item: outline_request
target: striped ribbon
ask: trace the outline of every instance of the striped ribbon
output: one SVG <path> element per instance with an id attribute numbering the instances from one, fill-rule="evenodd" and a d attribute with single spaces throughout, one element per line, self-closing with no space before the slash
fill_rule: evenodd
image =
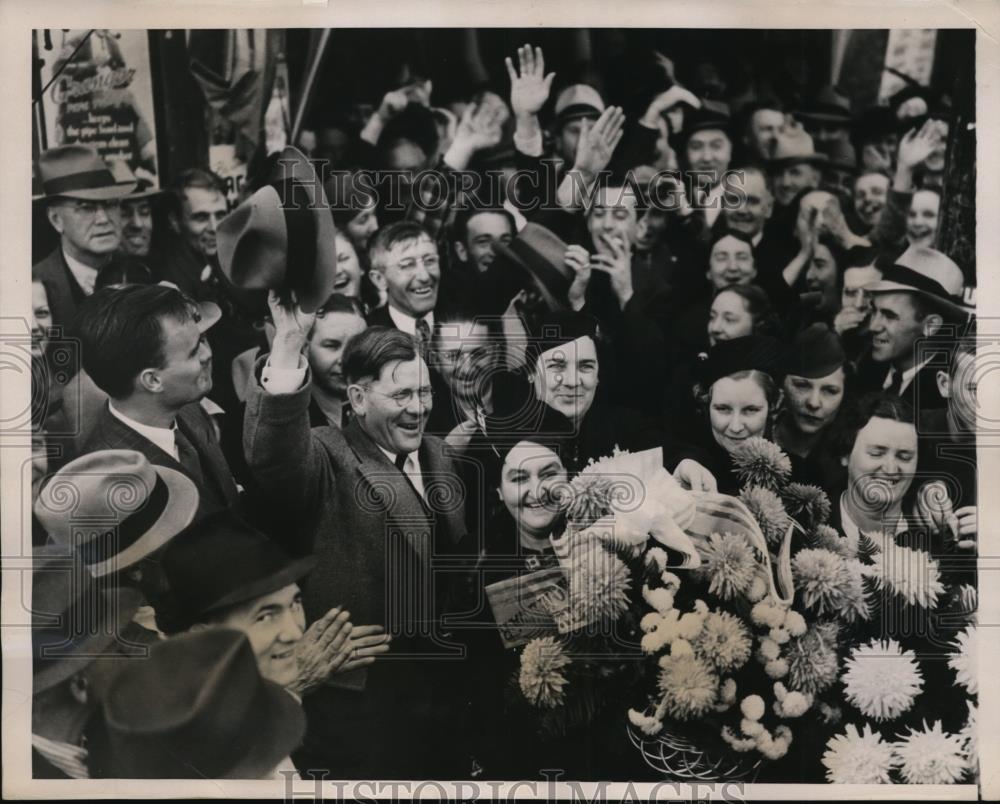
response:
<path id="1" fill-rule="evenodd" d="M 768 593 L 772 601 L 787 605 L 791 605 L 794 595 L 794 588 L 790 562 L 791 540 L 794 529 L 800 527 L 793 521 L 784 534 L 773 565 L 766 540 L 756 520 L 744 504 L 737 498 L 727 495 L 715 493 L 703 493 L 698 495 L 695 518 L 684 530 L 702 553 L 712 533 L 729 532 L 744 536 L 751 548 L 757 561 L 764 567 L 768 586 Z"/>

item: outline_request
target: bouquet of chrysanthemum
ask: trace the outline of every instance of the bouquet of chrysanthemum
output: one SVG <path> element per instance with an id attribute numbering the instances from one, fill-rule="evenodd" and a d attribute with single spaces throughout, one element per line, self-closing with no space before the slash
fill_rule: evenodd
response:
<path id="1" fill-rule="evenodd" d="M 523 699 L 539 714 L 543 733 L 562 734 L 567 728 L 589 721 L 614 698 L 625 696 L 639 670 L 638 651 L 628 647 L 638 641 L 638 624 L 634 613 L 635 579 L 645 571 L 639 556 L 649 543 L 656 543 L 666 557 L 666 549 L 673 551 L 678 566 L 698 562 L 698 552 L 678 523 L 687 523 L 693 515 L 694 501 L 663 468 L 660 449 L 636 454 L 618 451 L 612 456 L 590 464 L 562 490 L 561 498 L 567 524 L 565 531 L 552 540 L 566 581 L 564 596 L 559 597 L 559 634 L 532 640 L 522 649 L 516 687 Z"/>

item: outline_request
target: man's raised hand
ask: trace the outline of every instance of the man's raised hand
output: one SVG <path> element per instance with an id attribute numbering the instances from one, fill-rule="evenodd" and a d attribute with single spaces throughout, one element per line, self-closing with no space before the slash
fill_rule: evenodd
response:
<path id="1" fill-rule="evenodd" d="M 545 75 L 544 55 L 541 48 L 525 45 L 518 49 L 519 69 L 515 69 L 510 57 L 505 58 L 505 62 L 511 81 L 511 108 L 516 118 L 521 119 L 536 116 L 548 99 L 555 72 Z"/>
<path id="2" fill-rule="evenodd" d="M 580 134 L 574 168 L 589 177 L 594 177 L 607 167 L 618 144 L 622 138 L 625 119 L 622 107 L 611 106 L 607 108 L 593 124 L 585 118 Z"/>

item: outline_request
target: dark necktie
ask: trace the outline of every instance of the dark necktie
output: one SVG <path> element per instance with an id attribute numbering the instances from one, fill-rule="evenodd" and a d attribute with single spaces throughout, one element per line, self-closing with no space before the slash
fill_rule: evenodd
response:
<path id="1" fill-rule="evenodd" d="M 898 369 L 892 368 L 894 369 L 889 369 L 893 372 L 893 376 L 889 386 L 885 389 L 885 393 L 896 396 L 901 396 L 901 391 L 903 372 Z"/>
<path id="2" fill-rule="evenodd" d="M 400 471 L 405 473 L 404 470 L 407 454 L 403 453 L 398 453 L 394 461 L 395 465 Z"/>
<path id="3" fill-rule="evenodd" d="M 204 476 L 199 456 L 194 446 L 180 428 L 176 427 L 174 431 L 175 435 L 175 443 L 177 448 L 179 461 L 195 482 L 200 491 L 204 486 Z"/>
<path id="4" fill-rule="evenodd" d="M 416 319 L 415 326 L 415 336 L 418 342 L 421 354 L 426 359 L 427 351 L 431 336 L 430 326 L 424 318 Z"/>

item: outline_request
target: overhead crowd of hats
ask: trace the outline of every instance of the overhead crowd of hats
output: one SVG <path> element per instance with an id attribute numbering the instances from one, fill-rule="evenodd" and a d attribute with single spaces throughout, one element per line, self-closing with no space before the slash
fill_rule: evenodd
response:
<path id="1" fill-rule="evenodd" d="M 83 144 L 60 145 L 39 154 L 37 219 L 59 242 L 32 270 L 35 427 L 32 753 L 34 778 L 536 779 L 554 767 L 571 779 L 669 779 L 942 784 L 976 779 L 976 373 L 974 271 L 939 249 L 955 112 L 945 98 L 917 86 L 865 111 L 828 86 L 789 106 L 766 97 L 728 104 L 685 87 L 683 66 L 656 55 L 665 75 L 634 115 L 611 103 L 616 91 L 554 77 L 540 48 L 524 45 L 494 69 L 508 94 L 481 91 L 451 108 L 435 106 L 432 85 L 419 79 L 387 91 L 361 125 L 338 124 L 258 161 L 237 204 L 207 166 L 191 166 L 158 192 Z"/>

